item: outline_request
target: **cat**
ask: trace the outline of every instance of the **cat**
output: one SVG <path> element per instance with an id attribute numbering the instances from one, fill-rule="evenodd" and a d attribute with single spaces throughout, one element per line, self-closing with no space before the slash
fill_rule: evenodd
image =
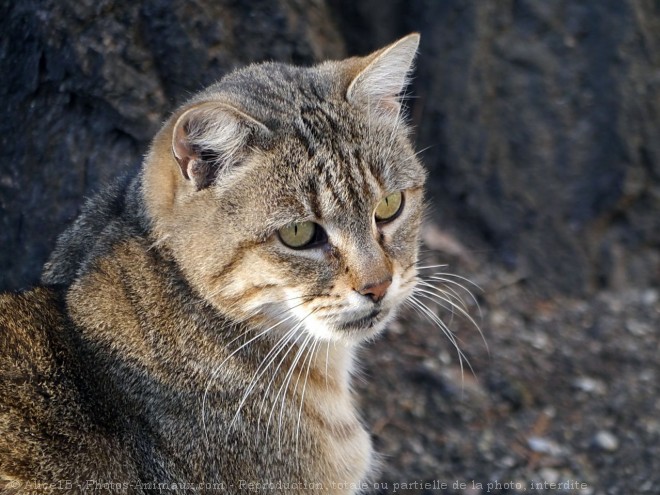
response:
<path id="1" fill-rule="evenodd" d="M 416 287 L 419 236 L 426 173 L 412 147 L 400 97 L 406 87 L 419 42 L 419 34 L 412 34 L 370 55 L 303 68 L 277 63 L 254 64 L 232 72 L 176 110 L 156 136 L 137 176 L 124 178 L 86 204 L 77 220 L 60 238 L 42 274 L 43 285 L 27 292 L 0 295 L 0 490 L 3 494 L 102 491 L 117 493 L 171 492 L 358 493 L 373 479 L 379 461 L 357 411 L 351 385 L 356 349 L 384 329 Z"/>

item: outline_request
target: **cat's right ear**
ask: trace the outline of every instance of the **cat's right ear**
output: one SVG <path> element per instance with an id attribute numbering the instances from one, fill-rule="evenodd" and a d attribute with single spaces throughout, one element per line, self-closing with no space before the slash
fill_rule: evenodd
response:
<path id="1" fill-rule="evenodd" d="M 380 113 L 392 115 L 398 115 L 400 107 L 400 95 L 409 81 L 408 75 L 412 70 L 420 39 L 420 34 L 412 33 L 388 46 L 365 57 L 351 59 L 347 60 L 350 83 L 347 88 L 346 97 L 349 102 L 361 103 Z"/>
<path id="2" fill-rule="evenodd" d="M 262 124 L 233 106 L 217 102 L 209 102 L 193 106 L 180 115 L 174 126 L 172 134 L 172 153 L 185 179 L 191 181 L 198 191 L 212 184 L 220 174 L 239 163 L 246 153 L 251 139 L 257 135 L 265 135 L 270 131 Z"/>

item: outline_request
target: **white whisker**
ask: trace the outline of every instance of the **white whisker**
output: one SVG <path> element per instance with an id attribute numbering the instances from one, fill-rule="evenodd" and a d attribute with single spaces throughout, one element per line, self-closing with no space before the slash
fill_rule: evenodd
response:
<path id="1" fill-rule="evenodd" d="M 450 341 L 456 350 L 458 355 L 461 372 L 461 377 L 464 374 L 463 359 L 467 364 L 474 374 L 474 372 L 467 356 L 463 352 L 458 345 L 457 338 L 444 322 L 423 303 L 424 302 L 419 301 L 414 295 L 409 298 L 409 301 L 416 306 L 433 322 L 437 324 Z"/>
<path id="2" fill-rule="evenodd" d="M 326 350 L 325 371 L 325 379 L 326 391 L 328 391 L 328 375 L 329 355 L 329 349 L 331 344 L 330 342 L 326 342 Z"/>
<path id="3" fill-rule="evenodd" d="M 449 266 L 446 264 L 437 264 L 437 265 L 417 266 L 416 268 L 420 270 L 429 269 L 441 268 L 445 268 Z"/>
<path id="4" fill-rule="evenodd" d="M 307 345 L 313 338 L 311 334 L 306 336 L 297 352 L 291 365 L 285 376 L 284 381 L 278 392 L 274 401 L 274 405 L 276 404 L 281 391 L 283 391 L 278 424 L 278 446 L 281 451 L 281 436 L 284 412 L 287 392 L 292 378 L 298 363 L 305 351 Z M 271 418 L 269 415 L 267 430 L 270 423 Z M 274 406 L 271 411 L 271 415 L 274 410 Z"/>
<path id="5" fill-rule="evenodd" d="M 316 357 L 316 352 L 321 341 L 317 339 L 313 343 L 311 348 L 308 352 L 307 368 L 305 374 L 305 378 L 300 399 L 300 406 L 298 412 L 298 416 L 297 420 L 295 440 L 296 448 L 296 459 L 300 459 L 300 456 L 298 455 L 299 449 L 299 441 L 300 427 L 306 387 L 312 362 Z M 294 393 L 297 389 L 298 382 L 296 382 Z M 303 367 L 305 364 L 303 361 Z"/>
<path id="6" fill-rule="evenodd" d="M 467 312 L 467 306 L 460 296 L 456 292 L 446 285 L 445 288 L 457 296 L 457 300 L 460 301 L 462 307 L 454 306 L 454 308 L 476 328 L 479 333 L 488 353 L 490 353 L 489 347 L 482 330 L 479 325 Z M 445 279 L 444 277 L 437 277 L 431 276 L 430 280 L 440 281 L 445 284 L 452 283 L 465 291 L 476 305 L 479 313 L 479 318 L 482 319 L 483 317 L 480 306 L 475 296 L 466 287 L 455 281 Z M 441 292 L 445 296 L 449 297 L 449 294 L 444 290 L 426 281 L 421 281 L 420 284 L 424 286 Z M 446 302 L 450 302 L 438 294 L 434 294 L 434 296 L 439 298 Z M 464 277 L 456 276 L 462 278 Z M 469 282 L 466 278 L 465 280 Z"/>
<path id="7" fill-rule="evenodd" d="M 290 344 L 288 349 L 277 364 L 273 373 L 265 389 L 265 392 L 260 403 L 258 425 L 259 430 L 261 419 L 261 412 L 262 410 L 271 387 L 282 365 L 291 349 L 295 347 L 295 343 L 298 341 L 302 334 L 302 332 L 300 332 L 297 338 L 293 342 L 287 341 L 299 330 L 303 323 L 303 321 L 301 321 L 286 335 L 287 339 L 280 347 L 275 355 L 271 358 L 271 362 L 268 363 L 267 367 L 269 367 L 283 348 L 286 347 L 286 343 Z"/>
<path id="8" fill-rule="evenodd" d="M 296 325 L 282 336 L 280 338 L 270 349 L 257 368 L 250 382 L 244 392 L 240 403 L 230 424 L 230 427 L 238 417 L 243 406 L 248 397 L 252 392 L 261 377 L 266 372 L 283 348 L 285 348 L 289 340 L 295 333 L 300 326 Z"/>
<path id="9" fill-rule="evenodd" d="M 281 324 L 294 317 L 294 315 L 291 315 L 286 318 L 269 327 L 247 341 L 229 354 L 216 368 L 211 374 L 204 392 L 202 403 L 202 418 L 203 428 L 208 442 L 208 436 L 205 417 L 205 408 L 209 389 L 214 379 L 222 369 L 223 365 L 231 358 L 242 349 L 260 337 L 266 334 Z M 247 334 L 247 331 L 231 341 L 232 343 L 242 336 Z"/>
<path id="10" fill-rule="evenodd" d="M 459 299 L 457 303 L 446 293 L 440 289 L 430 284 L 420 281 L 416 290 L 418 293 L 422 293 L 432 295 L 436 298 L 436 302 L 445 309 L 453 313 L 454 310 L 463 312 L 465 316 L 469 318 L 469 316 L 461 306 L 465 303 Z M 432 292 L 420 287 L 427 287 L 438 291 L 441 293 Z"/>
<path id="11" fill-rule="evenodd" d="M 422 153 L 435 146 L 436 145 L 430 145 L 418 151 L 411 156 L 406 158 L 402 163 L 404 163 L 415 158 Z"/>

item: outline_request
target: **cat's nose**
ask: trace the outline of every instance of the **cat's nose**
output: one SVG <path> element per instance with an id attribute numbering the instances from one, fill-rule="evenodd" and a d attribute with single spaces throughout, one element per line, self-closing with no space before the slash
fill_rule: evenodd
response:
<path id="1" fill-rule="evenodd" d="M 371 298 L 376 303 L 383 299 L 393 279 L 389 278 L 380 282 L 366 285 L 357 291 L 363 295 Z"/>

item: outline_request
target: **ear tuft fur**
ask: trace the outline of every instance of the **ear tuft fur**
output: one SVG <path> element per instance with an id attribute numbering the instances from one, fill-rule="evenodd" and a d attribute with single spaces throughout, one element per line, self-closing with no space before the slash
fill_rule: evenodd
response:
<path id="1" fill-rule="evenodd" d="M 366 64 L 353 79 L 348 87 L 346 95 L 349 102 L 363 102 L 369 106 L 376 109 L 382 113 L 391 114 L 398 114 L 400 107 L 399 95 L 409 82 L 408 74 L 413 70 L 413 63 L 421 37 L 418 33 L 413 33 L 362 59 Z"/>
<path id="2" fill-rule="evenodd" d="M 190 108 L 180 116 L 175 124 L 172 136 L 172 152 L 184 178 L 193 182 L 197 190 L 209 187 L 221 172 L 238 163 L 247 150 L 249 141 L 255 132 L 269 131 L 264 125 L 232 106 L 217 102 L 208 102 Z"/>

